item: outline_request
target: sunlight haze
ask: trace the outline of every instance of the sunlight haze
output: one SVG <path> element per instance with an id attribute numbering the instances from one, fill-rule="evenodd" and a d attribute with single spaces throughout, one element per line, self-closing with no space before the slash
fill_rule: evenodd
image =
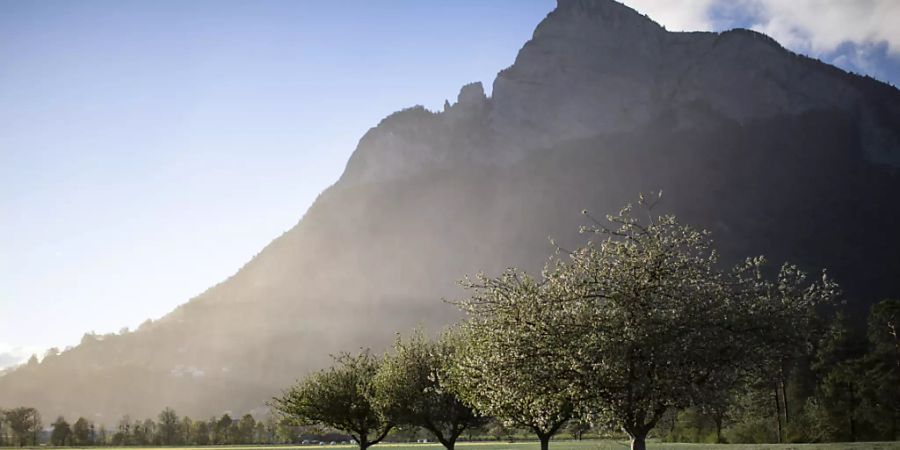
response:
<path id="1" fill-rule="evenodd" d="M 85 332 L 111 333 L 158 318 L 236 272 L 268 243 L 295 225 L 321 191 L 339 179 L 362 134 L 392 112 L 417 104 L 439 111 L 447 98 L 453 103 L 462 85 L 481 80 L 489 97 L 495 74 L 513 63 L 520 48 L 555 3 L 551 1 L 380 2 L 210 1 L 113 2 L 7 1 L 0 3 L 0 369 L 50 348 L 76 345 Z M 751 14 L 712 0 L 674 3 L 639 0 L 624 2 L 675 30 L 750 27 L 771 34 L 788 47 L 897 85 L 900 80 L 900 40 L 893 22 L 873 19 L 831 36 L 831 15 L 805 16 L 794 10 L 778 13 L 792 23 L 770 21 L 766 1 Z M 873 2 L 877 16 L 900 18 L 895 2 Z"/>

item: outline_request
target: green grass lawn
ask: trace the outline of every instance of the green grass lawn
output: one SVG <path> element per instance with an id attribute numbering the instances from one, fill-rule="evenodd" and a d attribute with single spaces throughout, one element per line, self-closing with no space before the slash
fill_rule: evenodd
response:
<path id="1" fill-rule="evenodd" d="M 664 443 L 649 441 L 647 449 L 656 450 L 812 450 L 900 450 L 900 442 L 839 443 L 819 444 L 698 444 Z M 550 450 L 621 450 L 630 448 L 628 441 L 604 440 L 594 440 L 574 441 L 551 441 Z M 321 446 L 309 445 L 307 446 L 227 446 L 217 447 L 213 446 L 203 447 L 165 447 L 169 450 L 246 450 L 257 449 L 280 450 L 312 450 L 320 447 L 346 450 L 357 447 L 349 445 L 331 445 Z M 460 443 L 455 447 L 459 450 L 539 450 L 538 441 L 509 443 L 499 442 Z M 440 450 L 444 448 L 438 444 L 402 444 L 387 443 L 375 445 L 371 450 Z M 112 450 L 142 450 L 142 447 L 100 447 L 97 449 Z M 159 449 L 159 447 L 149 447 L 146 449 Z"/>

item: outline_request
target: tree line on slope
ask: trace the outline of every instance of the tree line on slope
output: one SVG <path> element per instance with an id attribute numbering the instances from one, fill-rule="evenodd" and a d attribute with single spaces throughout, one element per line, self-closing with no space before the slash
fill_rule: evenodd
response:
<path id="1" fill-rule="evenodd" d="M 123 417 L 112 430 L 103 425 L 98 425 L 80 416 L 72 425 L 61 415 L 46 430 L 36 409 L 28 407 L 19 407 L 0 412 L 0 446 L 35 446 L 43 444 L 58 446 L 99 446 L 204 445 L 267 444 L 287 442 L 297 432 L 291 427 L 271 419 L 259 422 L 249 413 L 238 419 L 233 419 L 227 414 L 205 420 L 193 420 L 186 416 L 180 418 L 172 408 L 165 408 L 156 419 L 132 420 L 127 416 Z"/>
<path id="2" fill-rule="evenodd" d="M 599 238 L 574 251 L 561 250 L 552 256 L 539 278 L 512 268 L 495 278 L 484 275 L 463 282 L 472 295 L 456 303 L 469 317 L 432 342 L 419 333 L 405 340 L 399 337 L 393 349 L 379 357 L 366 350 L 336 356 L 334 366 L 306 377 L 271 402 L 273 408 L 298 423 L 325 425 L 348 433 L 362 450 L 383 440 L 395 426 L 425 427 L 449 450 L 465 429 L 481 426 L 486 417 L 532 432 L 547 450 L 551 438 L 572 422 L 626 432 L 634 449 L 644 449 L 651 432 L 663 439 L 766 442 L 877 439 L 897 439 L 900 380 L 897 301 L 885 301 L 873 308 L 869 325 L 870 351 L 851 350 L 853 339 L 840 312 L 841 292 L 828 276 L 811 277 L 789 263 L 773 271 L 762 257 L 749 258 L 728 271 L 721 268 L 709 233 L 681 224 L 673 215 L 653 216 L 652 209 L 658 197 L 650 201 L 641 196 L 643 221 L 631 206 L 581 230 Z"/>
<path id="3" fill-rule="evenodd" d="M 72 424 L 61 416 L 45 427 L 37 410 L 29 407 L 19 407 L 0 412 L 0 447 L 71 446 L 75 447 L 130 446 L 144 447 L 151 446 L 260 445 L 298 444 L 327 445 L 350 443 L 351 436 L 334 428 L 317 425 L 300 425 L 291 420 L 270 414 L 258 421 L 248 413 L 238 419 L 226 414 L 206 420 L 195 420 L 185 416 L 179 416 L 170 408 L 165 409 L 154 419 L 132 420 L 126 415 L 111 429 L 80 417 Z M 496 420 L 480 420 L 483 426 L 467 428 L 464 439 L 469 441 L 498 440 L 512 441 L 524 437 L 520 430 L 504 426 Z M 420 427 L 408 426 L 393 428 L 385 441 L 402 442 L 432 441 L 434 436 Z M 585 424 L 573 422 L 566 430 L 573 438 L 581 439 L 590 428 Z"/>

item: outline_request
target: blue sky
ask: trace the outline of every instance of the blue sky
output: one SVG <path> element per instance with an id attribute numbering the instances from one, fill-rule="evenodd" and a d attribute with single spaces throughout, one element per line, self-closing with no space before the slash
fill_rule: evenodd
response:
<path id="1" fill-rule="evenodd" d="M 85 331 L 113 332 L 161 315 L 234 272 L 277 235 L 293 226 L 320 192 L 337 179 L 362 133 L 393 111 L 419 103 L 436 110 L 465 83 L 482 80 L 488 89 L 496 72 L 509 65 L 538 22 L 555 6 L 553 0 L 281 2 L 183 1 L 54 1 L 6 0 L 0 3 L 0 367 L 18 361 L 30 352 L 76 344 Z M 828 13 L 818 22 L 761 0 L 733 2 L 727 8 L 713 0 L 636 0 L 629 3 L 673 29 L 717 29 L 744 26 L 771 32 L 792 48 L 898 84 L 900 76 L 899 38 L 883 25 L 866 18 L 869 31 L 845 27 L 846 36 L 829 36 Z M 778 17 L 799 17 L 786 25 Z"/>

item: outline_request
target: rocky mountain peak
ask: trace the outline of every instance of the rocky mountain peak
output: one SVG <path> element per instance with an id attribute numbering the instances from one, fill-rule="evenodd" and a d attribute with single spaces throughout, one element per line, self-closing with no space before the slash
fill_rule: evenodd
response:
<path id="1" fill-rule="evenodd" d="M 386 120 L 365 137 L 348 165 L 344 180 L 356 182 L 398 177 L 459 163 L 506 164 L 566 141 L 589 138 L 603 134 L 629 132 L 659 123 L 677 129 L 718 127 L 723 121 L 741 124 L 783 116 L 794 116 L 813 111 L 841 111 L 854 116 L 872 116 L 870 99 L 889 104 L 882 93 L 873 97 L 859 78 L 809 58 L 792 53 L 767 36 L 747 29 L 722 32 L 669 32 L 649 18 L 614 0 L 558 0 L 558 6 L 540 23 L 511 66 L 500 72 L 494 81 L 492 97 L 488 99 L 480 82 L 463 86 L 455 104 L 446 103 L 443 112 L 432 113 L 419 108 L 408 125 Z M 878 162 L 900 166 L 900 131 L 868 127 L 862 129 L 865 153 Z M 900 117 L 897 107 L 886 106 L 892 116 Z M 886 95 L 900 100 L 895 88 Z"/>
<path id="2" fill-rule="evenodd" d="M 662 31 L 662 27 L 651 19 L 624 5 L 614 0 L 557 0 L 557 6 L 537 28 L 534 35 L 535 38 L 551 36 L 577 36 L 583 33 L 590 35 L 608 34 L 615 31 L 641 29 L 651 32 Z"/>
<path id="3" fill-rule="evenodd" d="M 670 32 L 629 7 L 612 0 L 558 0 L 558 7 L 539 24 L 532 39 L 521 49 L 513 65 L 498 74 L 493 87 L 491 126 L 507 148 L 527 151 L 550 147 L 560 142 L 611 133 L 628 132 L 661 122 L 678 129 L 714 127 L 723 120 L 741 124 L 781 116 L 794 116 L 813 111 L 842 111 L 855 117 L 870 108 L 870 87 L 857 78 L 824 63 L 790 52 L 765 34 L 741 29 L 720 32 Z M 887 138 L 873 137 L 866 142 L 881 142 L 879 149 L 865 147 L 866 154 L 877 155 L 878 161 L 900 165 L 900 136 L 896 148 L 884 149 Z M 898 101 L 900 92 L 891 88 L 886 94 Z"/>

